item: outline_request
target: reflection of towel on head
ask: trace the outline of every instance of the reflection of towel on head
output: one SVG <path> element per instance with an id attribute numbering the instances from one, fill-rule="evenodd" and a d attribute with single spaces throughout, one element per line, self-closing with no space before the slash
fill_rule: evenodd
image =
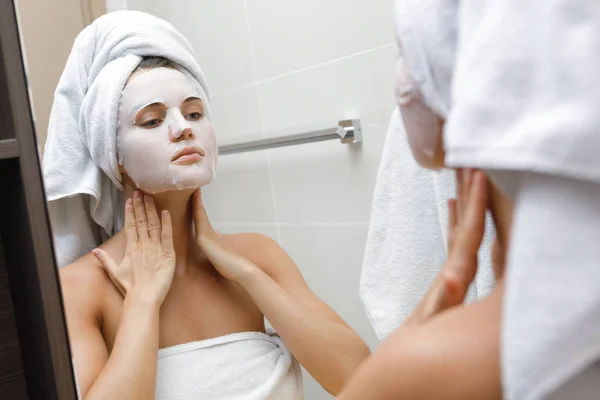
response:
<path id="1" fill-rule="evenodd" d="M 208 90 L 204 75 L 194 57 L 193 51 L 187 40 L 168 23 L 148 14 L 132 11 L 119 11 L 102 16 L 80 33 L 76 40 L 57 88 L 49 122 L 49 128 L 43 162 L 43 171 L 58 265 L 67 265 L 91 250 L 118 230 L 122 221 L 123 200 L 121 178 L 117 162 L 116 139 L 119 103 L 122 90 L 128 78 L 144 56 L 162 56 L 176 63 L 197 87 L 209 113 Z"/>
<path id="2" fill-rule="evenodd" d="M 383 339 L 393 332 L 419 303 L 447 258 L 447 245 L 448 217 L 447 200 L 455 195 L 455 180 L 453 172 L 448 170 L 436 172 L 421 168 L 413 159 L 398 109 L 391 119 L 376 185 L 370 227 L 360 285 L 360 293 L 367 313 L 379 338 Z M 486 296 L 495 284 L 490 261 L 490 246 L 493 235 L 493 228 L 490 218 L 488 218 L 484 242 L 480 251 L 480 266 L 474 283 L 469 289 L 467 300 L 475 300 Z"/>
<path id="3" fill-rule="evenodd" d="M 460 41 L 453 86 L 453 103 L 445 134 L 449 164 L 520 172 L 504 172 L 496 178 L 502 187 L 516 187 L 515 197 L 516 202 L 504 296 L 502 332 L 502 373 L 504 381 L 504 394 L 507 399 L 545 399 L 554 391 L 557 399 L 599 398 L 600 389 L 600 292 L 600 250 L 600 210 L 598 206 L 600 195 L 600 2 L 585 0 L 462 0 L 460 4 Z"/>

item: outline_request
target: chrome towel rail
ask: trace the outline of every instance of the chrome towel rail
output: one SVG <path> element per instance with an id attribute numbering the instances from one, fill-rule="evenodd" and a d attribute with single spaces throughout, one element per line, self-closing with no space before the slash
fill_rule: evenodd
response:
<path id="1" fill-rule="evenodd" d="M 223 155 L 282 147 L 310 143 L 338 139 L 344 144 L 362 142 L 362 134 L 361 123 L 359 119 L 353 119 L 351 120 L 344 120 L 339 122 L 337 127 L 284 136 L 257 140 L 240 143 L 219 146 L 219 154 Z"/>

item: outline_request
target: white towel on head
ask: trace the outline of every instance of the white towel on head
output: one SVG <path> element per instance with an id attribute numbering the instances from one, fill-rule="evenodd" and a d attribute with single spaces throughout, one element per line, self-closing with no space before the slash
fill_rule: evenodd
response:
<path id="1" fill-rule="evenodd" d="M 201 341 L 184 344 L 159 350 L 155 400 L 303 400 L 302 371 L 298 363 L 276 334 L 267 334 L 256 332 L 241 332 Z"/>
<path id="2" fill-rule="evenodd" d="M 77 37 L 56 90 L 50 118 L 48 135 L 43 160 L 43 172 L 58 264 L 62 266 L 69 264 L 95 247 L 121 227 L 123 205 L 121 179 L 117 162 L 116 139 L 119 103 L 122 91 L 128 78 L 144 56 L 162 56 L 176 63 L 195 84 L 206 105 L 207 116 L 210 117 L 208 89 L 203 73 L 194 57 L 192 48 L 188 41 L 167 22 L 145 13 L 134 11 L 119 11 L 104 15 L 82 31 Z"/>
<path id="3" fill-rule="evenodd" d="M 360 294 L 368 316 L 379 338 L 383 339 L 393 332 L 412 311 L 423 297 L 446 259 L 448 220 L 447 200 L 455 196 L 455 180 L 453 172 L 448 170 L 437 172 L 424 169 L 414 161 L 398 110 L 396 110 L 391 119 L 377 180 L 365 255 L 360 284 Z M 486 232 L 480 254 L 480 266 L 474 284 L 469 288 L 467 300 L 472 301 L 486 296 L 495 285 L 490 259 L 490 247 L 493 236 L 493 227 L 488 216 Z"/>

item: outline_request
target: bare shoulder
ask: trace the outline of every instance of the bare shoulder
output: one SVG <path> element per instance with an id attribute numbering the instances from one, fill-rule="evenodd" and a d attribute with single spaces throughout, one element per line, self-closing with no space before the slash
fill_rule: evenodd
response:
<path id="1" fill-rule="evenodd" d="M 90 255 L 86 255 L 67 266 L 60 269 L 59 274 L 61 289 L 66 310 L 68 314 L 83 312 L 87 311 L 91 313 L 100 311 L 102 299 L 112 283 L 104 270 L 94 257 Z"/>
<path id="2" fill-rule="evenodd" d="M 297 268 L 294 262 L 280 245 L 274 240 L 265 235 L 258 233 L 243 233 L 239 234 L 222 235 L 232 247 L 240 254 L 258 266 L 274 278 L 279 275 L 288 272 L 296 273 Z"/>
<path id="3" fill-rule="evenodd" d="M 501 399 L 500 362 L 500 330 L 502 295 L 500 288 L 496 288 L 495 292 L 486 299 L 464 306 L 452 308 L 420 326 L 397 331 L 381 347 L 374 357 L 380 357 L 380 364 L 382 371 L 397 372 L 402 369 L 405 378 L 400 381 L 392 374 L 386 380 L 392 392 L 397 395 L 409 393 L 420 393 L 419 399 L 449 398 L 480 399 Z"/>

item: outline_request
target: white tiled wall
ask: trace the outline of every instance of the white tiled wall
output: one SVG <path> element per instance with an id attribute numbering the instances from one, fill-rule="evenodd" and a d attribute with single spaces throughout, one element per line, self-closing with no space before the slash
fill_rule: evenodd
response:
<path id="1" fill-rule="evenodd" d="M 349 146 L 333 141 L 220 157 L 216 181 L 204 190 L 203 194 L 211 219 L 223 233 L 246 231 L 260 232 L 277 240 L 295 260 L 312 289 L 339 313 L 374 347 L 377 341 L 363 310 L 358 293 L 358 284 L 368 228 L 373 190 L 388 123 L 393 107 L 393 74 L 396 51 L 393 28 L 393 0 L 174 0 L 167 2 L 156 0 L 131 0 L 130 6 L 153 13 L 171 22 L 190 40 L 211 87 L 213 116 L 218 138 L 222 144 L 281 134 L 301 132 L 307 127 L 327 127 L 348 116 L 360 115 L 364 131 L 364 143 L 360 146 Z M 305 379 L 306 400 L 331 399 L 308 375 Z"/>

